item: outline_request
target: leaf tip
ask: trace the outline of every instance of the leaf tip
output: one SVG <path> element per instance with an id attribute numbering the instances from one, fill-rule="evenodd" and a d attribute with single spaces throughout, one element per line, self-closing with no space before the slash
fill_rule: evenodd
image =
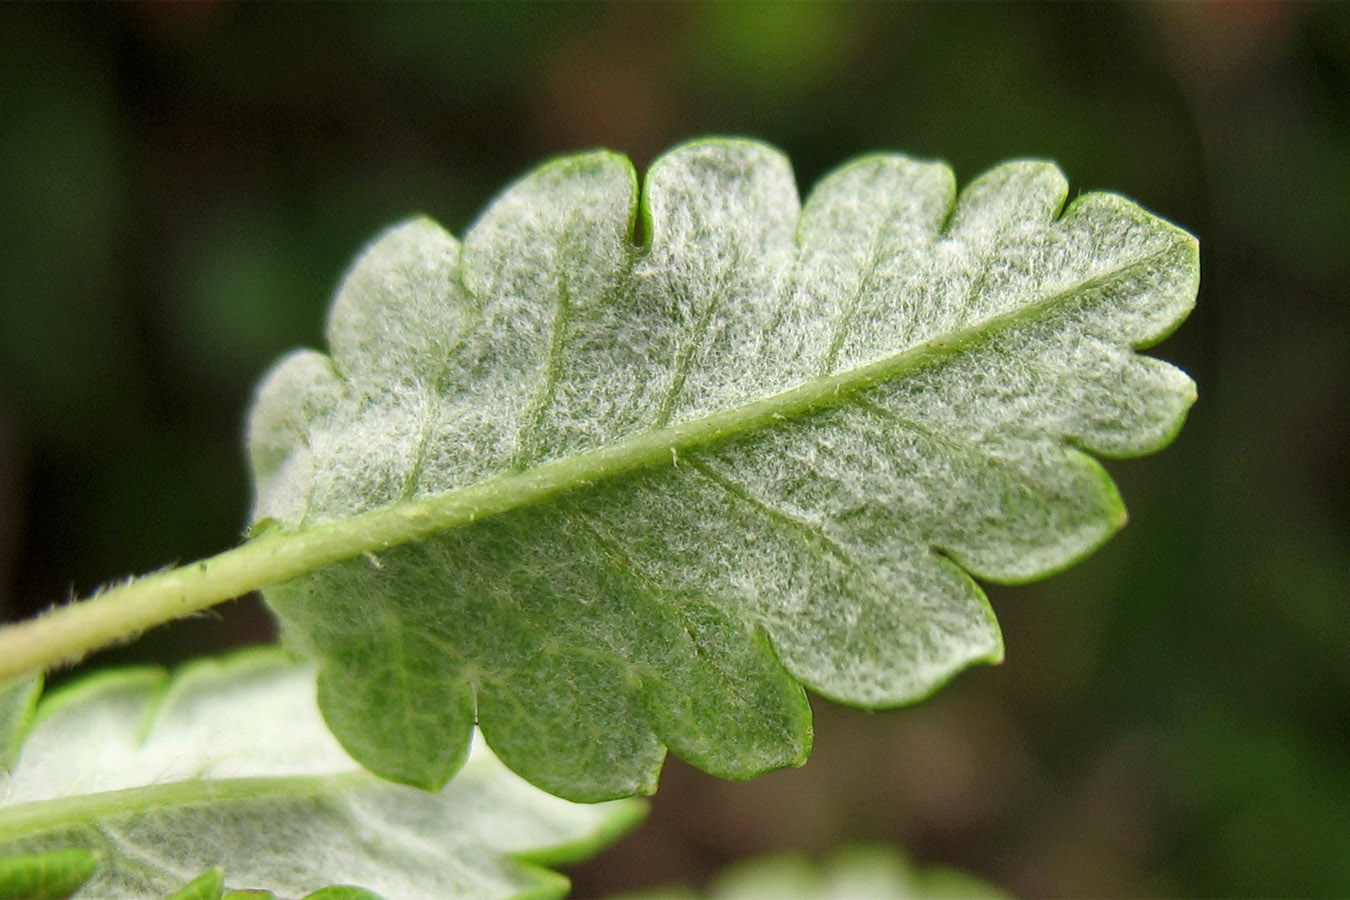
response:
<path id="1" fill-rule="evenodd" d="M 91 878 L 102 860 L 102 853 L 86 848 L 64 848 L 59 850 L 8 857 L 0 860 L 0 900 L 65 900 L 70 897 Z"/>
<path id="2" fill-rule="evenodd" d="M 220 900 L 224 891 L 224 869 L 220 866 L 215 866 L 207 870 L 168 898 L 168 900 Z"/>
<path id="3" fill-rule="evenodd" d="M 37 707 L 43 684 L 43 677 L 40 672 L 14 679 L 0 686 L 0 771 L 11 771 L 18 759 L 20 748 Z"/>

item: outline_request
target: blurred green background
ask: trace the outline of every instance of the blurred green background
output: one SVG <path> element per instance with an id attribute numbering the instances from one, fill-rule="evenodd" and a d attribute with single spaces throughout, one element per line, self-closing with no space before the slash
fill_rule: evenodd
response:
<path id="1" fill-rule="evenodd" d="M 818 703 L 817 747 L 809 765 L 746 784 L 720 784 L 672 760 L 646 826 L 574 873 L 578 897 L 676 882 L 698 885 L 723 863 L 771 850 L 820 854 L 847 840 L 895 841 L 921 862 L 961 866 L 1023 896 L 1350 896 L 1350 155 L 1350 4 L 1235 3 L 1106 5 L 632 4 L 265 5 L 210 2 L 0 6 L 0 599 L 7 617 L 21 616 L 116 577 L 215 552 L 239 540 L 249 499 L 239 433 L 254 379 L 276 355 L 297 344 L 317 345 L 328 295 L 351 255 L 384 224 L 420 210 L 460 233 L 497 189 L 545 156 L 604 144 L 645 163 L 676 141 L 716 132 L 758 136 L 788 151 L 804 191 L 826 170 L 859 153 L 888 148 L 949 160 L 962 182 L 1008 156 L 1054 158 L 1079 190 L 1117 190 L 1202 236 L 1205 284 L 1190 323 L 1155 352 L 1194 373 L 1202 397 L 1181 439 L 1161 456 L 1110 465 L 1132 510 L 1132 525 L 1087 563 L 1038 586 L 990 591 L 1007 636 L 1008 663 L 966 673 L 930 703 L 874 715 Z M 173 660 L 272 636 L 267 614 L 243 600 L 92 661 Z"/>

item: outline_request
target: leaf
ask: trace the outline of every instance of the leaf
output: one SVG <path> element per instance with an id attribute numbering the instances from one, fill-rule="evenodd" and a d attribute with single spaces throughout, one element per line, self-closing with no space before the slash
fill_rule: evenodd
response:
<path id="1" fill-rule="evenodd" d="M 999 900 L 1008 894 L 967 872 L 940 866 L 915 867 L 902 853 L 890 846 L 861 844 L 842 847 L 817 864 L 798 854 L 777 854 L 740 861 L 714 874 L 705 892 L 668 886 L 625 894 L 610 900 L 752 900 Z"/>
<path id="2" fill-rule="evenodd" d="M 218 866 L 207 871 L 172 895 L 168 900 L 220 900 L 224 892 L 224 869 Z"/>
<path id="3" fill-rule="evenodd" d="M 320 665 L 320 708 L 346 749 L 377 774 L 433 788 L 457 770 L 475 722 L 500 758 L 529 781 L 571 799 L 593 800 L 652 791 L 667 746 L 704 770 L 735 779 L 803 761 L 811 736 L 804 686 L 845 703 L 884 708 L 920 700 L 966 664 L 1002 658 L 999 628 L 973 576 L 1005 583 L 1040 577 L 1081 559 L 1125 522 L 1112 481 L 1088 452 L 1128 457 L 1160 448 L 1178 431 L 1195 391 L 1182 371 L 1133 351 L 1166 335 L 1192 308 L 1198 271 L 1195 239 L 1114 194 L 1083 194 L 1065 208 L 1066 181 L 1052 164 L 1017 161 L 994 168 L 957 196 L 948 168 L 895 155 L 864 157 L 825 178 L 800 210 L 791 170 L 782 155 L 759 143 L 716 139 L 681 146 L 653 164 L 640 197 L 627 159 L 601 151 L 553 161 L 508 188 L 459 242 L 424 218 L 390 229 L 361 255 L 340 286 L 326 326 L 331 356 L 301 350 L 282 360 L 262 384 L 249 427 L 259 519 L 313 540 L 360 539 L 371 510 L 429 536 L 324 568 L 266 591 L 291 645 Z"/>
<path id="4" fill-rule="evenodd" d="M 455 783 L 435 795 L 382 780 L 363 770 L 341 750 L 323 723 L 313 699 L 314 670 L 270 649 L 190 665 L 170 680 L 162 670 L 140 669 L 101 673 L 53 693 L 41 702 L 0 802 L 0 872 L 0 897 L 64 897 L 77 890 L 75 900 L 220 900 L 222 895 L 318 900 L 429 900 L 564 895 L 567 879 L 540 866 L 543 861 L 574 859 L 600 847 L 631 824 L 642 808 L 627 803 L 581 807 L 537 791 L 506 771 L 485 750 L 476 753 Z M 60 889 L 53 893 L 23 893 L 22 873 L 36 873 Z"/>
<path id="5" fill-rule="evenodd" d="M 167 899 L 170 900 L 275 900 L 275 895 L 269 891 L 233 891 L 228 894 L 224 893 L 224 873 L 222 868 L 217 867 L 207 871 Z M 378 895 L 360 888 L 343 885 L 333 885 L 318 890 L 305 896 L 304 900 L 385 900 Z"/>
<path id="6" fill-rule="evenodd" d="M 1007 896 L 1004 892 L 964 872 L 942 867 L 917 868 L 894 849 L 884 846 L 852 846 L 834 853 L 822 864 L 817 866 L 797 856 L 775 856 L 759 858 L 734 866 L 716 876 L 707 893 L 708 900 L 993 900 Z"/>
<path id="7" fill-rule="evenodd" d="M 308 896 L 305 900 L 383 900 L 376 895 L 362 889 L 339 885 L 322 889 Z"/>
<path id="8" fill-rule="evenodd" d="M 76 892 L 92 875 L 100 860 L 99 853 L 81 848 L 65 849 L 0 859 L 0 899 L 5 900 L 64 900 Z"/>
<path id="9" fill-rule="evenodd" d="M 23 736 L 23 731 L 33 712 L 42 684 L 40 675 L 32 675 L 11 680 L 0 686 L 0 771 L 7 772 L 13 768 Z"/>

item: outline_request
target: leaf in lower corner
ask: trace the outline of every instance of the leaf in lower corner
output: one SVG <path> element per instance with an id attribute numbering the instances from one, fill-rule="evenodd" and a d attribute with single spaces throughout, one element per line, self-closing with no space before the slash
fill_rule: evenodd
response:
<path id="1" fill-rule="evenodd" d="M 223 870 L 218 866 L 207 871 L 170 896 L 166 900 L 221 900 L 224 889 Z"/>
<path id="2" fill-rule="evenodd" d="M 428 220 L 411 221 L 380 236 L 348 272 L 327 321 L 330 355 L 301 351 L 281 361 L 262 386 L 249 428 L 259 517 L 320 537 L 362 513 L 435 521 L 423 539 L 331 566 L 265 592 L 293 646 L 319 663 L 323 714 L 352 755 L 379 774 L 418 785 L 438 786 L 459 766 L 475 720 L 500 758 L 535 784 L 587 801 L 652 790 L 667 747 L 713 774 L 739 779 L 804 760 L 811 732 L 803 686 L 846 703 L 882 708 L 919 700 L 967 664 L 1002 658 L 999 628 L 974 577 L 1009 583 L 1043 576 L 1080 560 L 1124 523 L 1124 506 L 1094 454 L 1125 457 L 1158 449 L 1176 433 L 1195 394 L 1188 376 L 1135 351 L 1165 336 L 1192 308 L 1198 277 L 1195 239 L 1114 194 L 1083 194 L 1068 205 L 1065 178 L 1050 164 L 1014 161 L 983 175 L 958 194 L 946 166 L 892 155 L 865 157 L 824 178 L 801 209 L 787 160 L 761 143 L 717 140 L 684 145 L 655 162 L 640 193 L 628 160 L 602 151 L 555 161 L 505 192 L 459 242 Z M 646 245 L 632 243 L 639 214 Z"/>
<path id="3" fill-rule="evenodd" d="M 332 886 L 320 890 L 308 896 L 303 900 L 382 900 L 384 899 L 371 892 L 358 888 L 347 886 Z"/>
<path id="4" fill-rule="evenodd" d="M 44 852 L 28 853 L 0 858 L 0 900 L 63 900 L 70 897 L 89 880 L 97 868 L 100 860 L 99 854 L 91 850 L 78 848 L 67 848 Z"/>
<path id="5" fill-rule="evenodd" d="M 314 670 L 267 649 L 191 665 L 170 680 L 159 670 L 116 671 L 94 676 L 54 692 L 40 703 L 0 803 L 0 854 L 24 854 L 0 862 L 0 897 L 64 897 L 88 880 L 73 897 L 94 900 L 219 900 L 221 895 L 338 900 L 440 900 L 506 898 L 520 895 L 563 896 L 567 880 L 524 860 L 537 855 L 572 861 L 601 846 L 632 824 L 641 807 L 626 803 L 597 806 L 571 804 L 532 788 L 481 751 L 445 791 L 430 793 L 384 781 L 363 770 L 334 741 L 314 705 Z M 49 885 L 49 893 L 31 893 L 29 883 Z M 184 887 L 192 872 L 206 872 Z"/>
<path id="6" fill-rule="evenodd" d="M 873 900 L 1000 900 L 1008 896 L 1004 891 L 966 872 L 943 867 L 917 867 L 894 848 L 882 845 L 858 845 L 839 849 L 818 865 L 798 856 L 767 856 L 739 863 L 714 876 L 707 892 L 708 900 Z"/>

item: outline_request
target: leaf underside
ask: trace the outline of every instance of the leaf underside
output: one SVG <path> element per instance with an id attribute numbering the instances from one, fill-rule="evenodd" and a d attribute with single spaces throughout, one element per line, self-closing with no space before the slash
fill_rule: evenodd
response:
<path id="1" fill-rule="evenodd" d="M 300 350 L 281 361 L 262 385 L 249 428 L 257 491 L 255 516 L 297 531 L 401 504 L 483 501 L 486 512 L 429 537 L 334 565 L 265 592 L 291 644 L 320 665 L 320 707 L 345 748 L 377 774 L 414 784 L 438 787 L 460 766 L 475 722 L 500 759 L 531 782 L 568 798 L 594 800 L 652 791 L 666 748 L 720 777 L 743 778 L 805 759 L 811 734 L 804 687 L 846 703 L 882 708 L 920 700 L 965 665 L 1002 658 L 999 628 L 974 577 L 1005 583 L 1042 577 L 1087 555 L 1125 521 L 1122 502 L 1093 454 L 1126 457 L 1159 449 L 1177 432 L 1195 393 L 1187 375 L 1136 350 L 1163 338 L 1192 308 L 1198 280 L 1195 239 L 1115 194 L 1084 194 L 1066 207 L 1066 180 L 1046 162 L 999 165 L 957 194 L 949 168 L 900 156 L 867 156 L 825 177 L 801 208 L 788 162 L 769 146 L 719 139 L 684 145 L 656 161 L 641 188 L 627 159 L 601 151 L 553 161 L 508 188 L 459 242 L 425 218 L 391 228 L 362 254 L 341 284 L 327 324 L 330 355 Z"/>
<path id="2" fill-rule="evenodd" d="M 563 896 L 567 880 L 539 864 L 577 858 L 615 838 L 642 811 L 631 802 L 598 806 L 571 804 L 527 785 L 482 751 L 443 792 L 431 793 L 376 778 L 351 759 L 327 731 L 314 700 L 314 670 L 270 649 L 192 665 L 170 680 L 162 670 L 140 669 L 99 674 L 54 693 L 39 706 L 0 795 L 0 899 L 73 898 L 77 900 L 219 900 L 223 897 L 268 897 L 280 900 L 418 900 Z"/>

